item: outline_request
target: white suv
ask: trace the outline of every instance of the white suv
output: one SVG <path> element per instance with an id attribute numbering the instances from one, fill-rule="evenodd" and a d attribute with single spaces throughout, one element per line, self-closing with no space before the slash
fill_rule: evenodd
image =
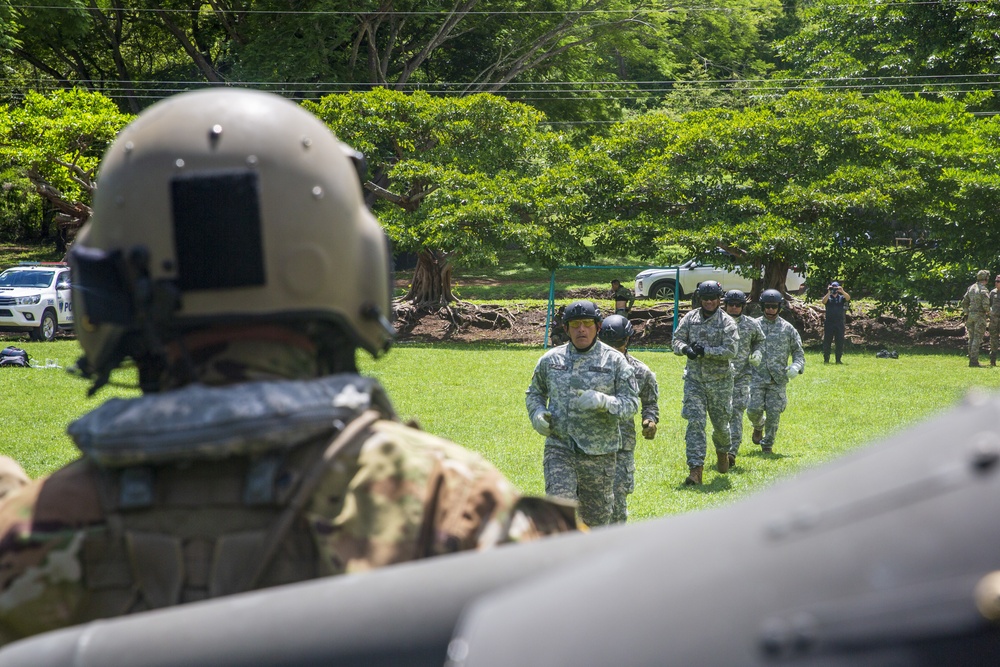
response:
<path id="1" fill-rule="evenodd" d="M 32 340 L 52 341 L 59 329 L 70 330 L 73 325 L 73 315 L 69 266 L 62 263 L 26 263 L 4 270 L 0 275 L 0 331 L 28 333 Z"/>
<path id="2" fill-rule="evenodd" d="M 705 263 L 697 259 L 691 259 L 681 264 L 677 269 L 667 268 L 647 269 L 637 275 L 635 281 L 635 293 L 637 297 L 648 297 L 661 302 L 673 301 L 677 280 L 681 282 L 677 297 L 682 298 L 692 296 L 698 284 L 706 280 L 717 280 L 726 291 L 736 289 L 749 293 L 752 285 L 752 280 L 735 272 Z M 803 292 L 806 287 L 805 278 L 802 274 L 790 269 L 786 281 L 786 291 L 795 294 Z"/>

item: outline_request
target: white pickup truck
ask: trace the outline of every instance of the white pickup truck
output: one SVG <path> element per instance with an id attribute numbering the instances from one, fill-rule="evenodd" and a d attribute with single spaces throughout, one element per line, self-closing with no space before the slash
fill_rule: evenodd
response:
<path id="1" fill-rule="evenodd" d="M 66 264 L 60 263 L 21 264 L 5 270 L 0 275 L 0 331 L 28 333 L 33 341 L 52 341 L 60 329 L 69 330 L 73 328 L 73 313 L 71 295 L 70 270 Z"/>
<path id="2" fill-rule="evenodd" d="M 637 275 L 635 281 L 635 294 L 637 298 L 647 297 L 661 302 L 673 301 L 678 278 L 680 282 L 677 298 L 685 298 L 692 296 L 698 284 L 706 280 L 717 280 L 725 290 L 738 289 L 749 293 L 752 283 L 750 279 L 728 270 L 702 262 L 697 259 L 690 259 L 676 268 L 657 268 L 644 270 Z M 790 269 L 786 281 L 786 291 L 795 294 L 803 292 L 806 287 L 805 277 L 800 273 Z"/>

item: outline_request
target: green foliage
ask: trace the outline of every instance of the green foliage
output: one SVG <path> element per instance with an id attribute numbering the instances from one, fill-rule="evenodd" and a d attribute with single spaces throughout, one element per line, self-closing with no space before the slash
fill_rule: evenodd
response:
<path id="1" fill-rule="evenodd" d="M 776 43 L 777 52 L 784 61 L 792 77 L 818 77 L 817 85 L 842 85 L 849 79 L 859 90 L 876 91 L 891 86 L 933 97 L 959 98 L 981 89 L 983 83 L 992 82 L 1000 49 L 996 36 L 1000 28 L 1000 16 L 992 2 L 873 2 L 869 0 L 816 0 L 803 4 L 801 29 Z M 979 109 L 1000 110 L 1000 100 L 995 91 L 987 90 L 977 103 Z M 980 75 L 991 75 L 985 81 Z"/>
<path id="2" fill-rule="evenodd" d="M 606 138 L 596 139 L 588 154 L 598 156 L 576 170 L 584 181 L 580 187 L 592 194 L 589 216 L 611 220 L 596 234 L 595 247 L 606 252 L 615 249 L 650 258 L 664 244 L 680 244 L 696 255 L 719 245 L 735 249 L 749 278 L 768 266 L 808 265 L 814 291 L 838 277 L 865 288 L 888 310 L 914 318 L 919 311 L 918 297 L 939 303 L 954 297 L 964 279 L 940 283 L 943 268 L 959 274 L 996 263 L 1000 226 L 986 222 L 997 205 L 997 164 L 1000 158 L 995 121 L 978 121 L 957 101 L 933 102 L 890 93 L 869 96 L 811 91 L 790 94 L 768 105 L 738 110 L 711 109 L 676 119 L 664 114 L 650 114 L 617 126 Z M 906 248 L 897 247 L 896 238 L 909 240 Z"/>
<path id="3" fill-rule="evenodd" d="M 74 89 L 54 92 L 48 95 L 30 92 L 20 105 L 12 107 L 0 119 L 0 175 L 3 191 L 0 201 L 0 212 L 6 213 L 0 230 L 5 240 L 44 240 L 51 235 L 45 224 L 54 218 L 70 232 L 87 219 L 99 161 L 110 143 L 131 117 L 121 113 L 110 99 L 100 94 Z M 66 230 L 61 229 L 57 239 L 61 241 Z"/>
<path id="4" fill-rule="evenodd" d="M 6 119 L 0 122 L 0 135 L 4 140 L 0 145 L 0 163 L 35 172 L 46 182 L 59 190 L 68 200 L 89 203 L 91 183 L 81 181 L 93 181 L 98 163 L 107 147 L 130 117 L 121 113 L 113 102 L 103 95 L 76 89 L 56 92 L 46 96 L 36 93 L 28 93 L 23 104 L 11 109 Z"/>
<path id="5" fill-rule="evenodd" d="M 500 253 L 509 247 L 520 248 L 533 263 L 552 266 L 590 256 L 574 216 L 585 200 L 566 177 L 565 159 L 570 149 L 560 136 L 539 128 L 544 116 L 529 107 L 484 93 L 455 99 L 377 89 L 371 92 L 327 96 L 316 102 L 304 102 L 304 106 L 324 120 L 346 142 L 366 154 L 370 166 L 369 187 L 378 197 L 374 209 L 397 249 L 411 251 L 424 249 L 443 250 L 470 264 L 496 264 Z"/>

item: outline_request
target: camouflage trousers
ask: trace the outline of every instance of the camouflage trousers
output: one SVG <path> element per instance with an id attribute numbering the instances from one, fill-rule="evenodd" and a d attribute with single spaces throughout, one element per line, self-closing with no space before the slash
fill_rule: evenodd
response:
<path id="1" fill-rule="evenodd" d="M 627 496 L 634 491 L 634 475 L 635 471 L 634 450 L 619 450 L 617 454 L 614 484 L 614 503 L 612 517 L 612 523 L 625 523 L 627 519 Z"/>
<path id="2" fill-rule="evenodd" d="M 970 362 L 978 362 L 979 353 L 986 333 L 988 322 L 987 318 L 983 317 L 969 317 L 966 324 L 969 340 L 969 358 Z"/>
<path id="3" fill-rule="evenodd" d="M 730 422 L 733 388 L 733 376 L 705 383 L 685 375 L 683 389 L 683 404 L 681 415 L 688 422 L 685 434 L 687 463 L 689 467 L 703 466 L 707 447 L 706 425 L 709 418 L 713 426 L 712 440 L 717 450 L 728 451 L 730 444 Z"/>
<path id="4" fill-rule="evenodd" d="M 729 453 L 735 456 L 738 454 L 743 435 L 743 429 L 744 413 L 749 403 L 751 375 L 746 374 L 735 379 L 732 396 L 732 409 L 730 421 L 730 446 Z"/>
<path id="5" fill-rule="evenodd" d="M 747 408 L 747 415 L 755 429 L 763 429 L 763 436 L 760 444 L 765 447 L 773 446 L 780 422 L 781 413 L 785 410 L 787 403 L 786 385 L 769 382 L 753 381 L 751 384 L 749 402 Z"/>
<path id="6" fill-rule="evenodd" d="M 989 320 L 989 329 L 990 347 L 991 355 L 995 355 L 1000 349 L 1000 317 L 995 317 L 991 316 Z"/>
<path id="7" fill-rule="evenodd" d="M 589 455 L 580 451 L 546 444 L 543 455 L 543 467 L 546 495 L 578 501 L 580 520 L 590 527 L 611 524 L 615 499 L 614 486 L 617 456 L 615 452 L 603 455 Z"/>

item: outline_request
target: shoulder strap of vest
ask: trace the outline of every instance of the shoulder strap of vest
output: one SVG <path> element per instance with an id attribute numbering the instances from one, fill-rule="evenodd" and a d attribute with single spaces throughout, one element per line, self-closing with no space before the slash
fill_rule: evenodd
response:
<path id="1" fill-rule="evenodd" d="M 305 476 L 296 492 L 273 525 L 264 542 L 262 554 L 257 566 L 243 590 L 253 590 L 270 565 L 281 543 L 326 474 L 328 469 L 338 454 L 369 435 L 369 427 L 383 416 L 378 410 L 369 409 L 350 422 L 327 447 L 318 463 Z"/>

